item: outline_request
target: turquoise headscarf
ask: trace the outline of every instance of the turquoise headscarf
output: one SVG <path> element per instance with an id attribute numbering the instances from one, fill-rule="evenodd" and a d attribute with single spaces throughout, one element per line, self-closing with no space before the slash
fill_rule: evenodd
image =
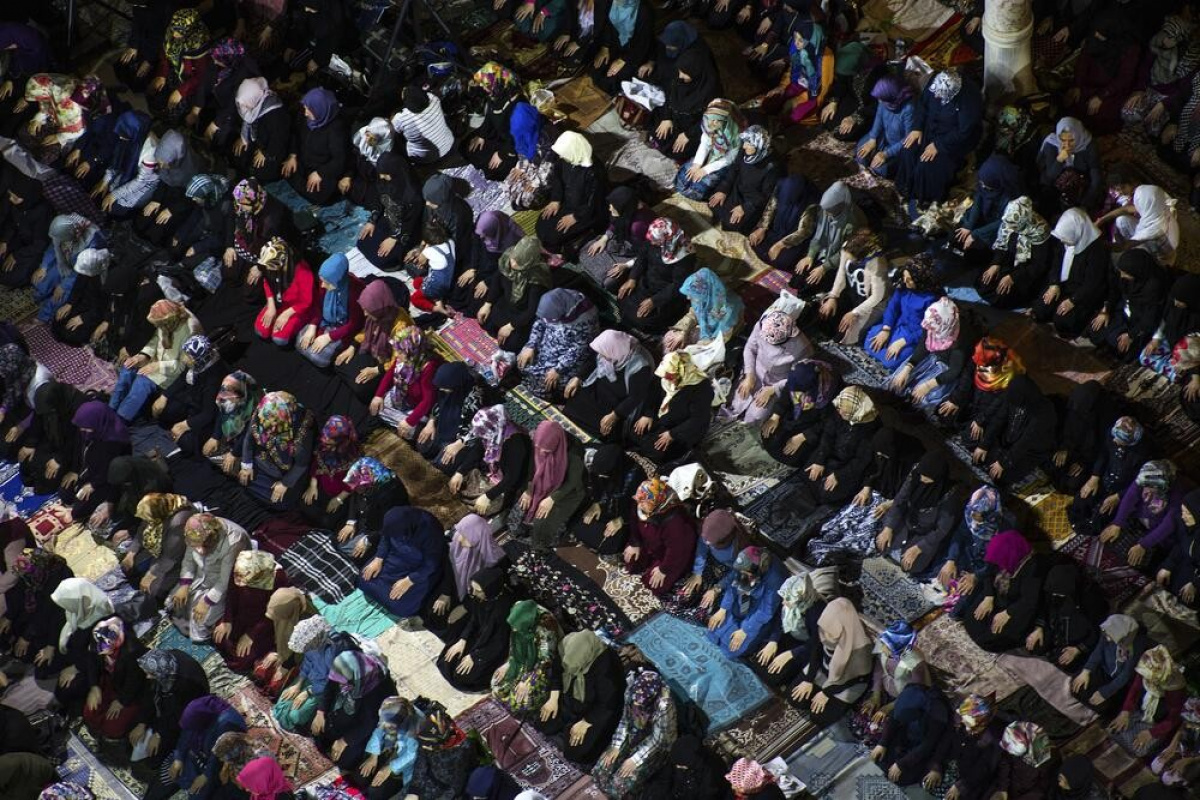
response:
<path id="1" fill-rule="evenodd" d="M 821 78 L 820 69 L 825 37 L 823 26 L 812 22 L 810 34 L 805 35 L 803 30 L 794 30 L 788 45 L 789 49 L 792 82 L 796 83 L 803 79 L 810 91 L 815 93 L 819 87 Z M 805 47 L 797 48 L 793 34 L 797 32 L 804 36 L 806 43 Z"/>
<path id="2" fill-rule="evenodd" d="M 741 316 L 742 302 L 738 296 L 729 294 L 720 278 L 710 268 L 705 267 L 696 271 L 683 282 L 679 292 L 689 298 L 698 321 L 700 340 L 710 340 L 719 335 L 723 336 L 734 328 Z"/>
<path id="3" fill-rule="evenodd" d="M 622 47 L 627 46 L 634 32 L 640 8 L 641 0 L 613 0 L 609 14 L 609 20 L 617 32 L 619 42 Z"/>
<path id="4" fill-rule="evenodd" d="M 328 328 L 344 325 L 349 317 L 350 287 L 349 263 L 345 254 L 338 253 L 328 258 L 322 265 L 319 271 L 319 278 L 335 288 L 325 290 L 322 312 L 322 324 Z"/>

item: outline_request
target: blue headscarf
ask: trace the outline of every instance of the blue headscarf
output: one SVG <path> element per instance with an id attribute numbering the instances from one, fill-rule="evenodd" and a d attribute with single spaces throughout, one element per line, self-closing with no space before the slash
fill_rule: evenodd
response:
<path id="1" fill-rule="evenodd" d="M 641 0 L 613 0 L 609 14 L 609 20 L 617 32 L 620 46 L 627 46 L 634 32 L 640 8 Z"/>
<path id="2" fill-rule="evenodd" d="M 322 320 L 325 327 L 333 327 L 342 325 L 347 321 L 349 314 L 350 286 L 348 258 L 340 253 L 329 257 L 322 265 L 319 271 L 319 278 L 335 288 L 326 290 L 323 301 Z"/>
<path id="3" fill-rule="evenodd" d="M 821 79 L 821 67 L 825 36 L 823 27 L 815 23 L 807 23 L 811 30 L 805 34 L 806 24 L 799 25 L 793 32 L 788 44 L 792 83 L 798 82 L 802 77 L 813 95 L 817 94 Z M 794 35 L 798 31 L 806 41 L 806 45 L 802 49 L 796 46 Z"/>
<path id="4" fill-rule="evenodd" d="M 914 644 L 917 634 L 911 624 L 904 620 L 895 620 L 880 635 L 880 641 L 887 649 L 890 655 L 896 657 L 902 656 Z"/>
<path id="5" fill-rule="evenodd" d="M 151 128 L 151 118 L 144 112 L 128 111 L 121 114 L 117 119 L 112 134 L 115 141 L 111 159 L 108 165 L 114 174 L 112 186 L 117 187 L 131 180 L 138 170 L 142 145 Z"/>
<path id="6" fill-rule="evenodd" d="M 699 339 L 704 340 L 711 340 L 730 331 L 738 322 L 741 316 L 742 302 L 738 296 L 728 293 L 721 279 L 708 268 L 704 267 L 698 270 L 685 280 L 680 289 L 681 294 L 689 298 L 699 326 Z"/>
<path id="7" fill-rule="evenodd" d="M 518 102 L 514 106 L 510 121 L 510 131 L 514 141 L 517 154 L 528 160 L 533 160 L 537 154 L 542 118 L 538 111 L 527 102 Z"/>
<path id="8" fill-rule="evenodd" d="M 307 127 L 313 130 L 320 129 L 334 120 L 340 111 L 341 106 L 335 94 L 330 90 L 323 88 L 313 88 L 302 97 L 302 105 L 313 113 L 313 119 L 306 119 Z"/>
<path id="9" fill-rule="evenodd" d="M 891 714 L 893 723 L 902 726 L 906 733 L 906 743 L 910 748 L 921 742 L 925 732 L 925 723 L 933 696 L 933 690 L 920 684 L 911 683 L 902 690 L 893 706 Z"/>
<path id="10" fill-rule="evenodd" d="M 775 188 L 776 210 L 769 231 L 771 239 L 775 240 L 796 231 L 801 215 L 805 209 L 816 202 L 818 198 L 812 186 L 802 174 L 791 174 L 780 179 Z"/>

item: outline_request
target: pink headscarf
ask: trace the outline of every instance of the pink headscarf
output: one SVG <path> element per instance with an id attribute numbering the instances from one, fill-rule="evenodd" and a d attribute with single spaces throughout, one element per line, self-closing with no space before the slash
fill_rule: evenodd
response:
<path id="1" fill-rule="evenodd" d="M 610 361 L 615 366 L 621 366 L 632 354 L 638 345 L 637 341 L 630 334 L 610 329 L 601 332 L 590 344 L 592 350 Z"/>
<path id="2" fill-rule="evenodd" d="M 469 514 L 457 523 L 454 529 L 455 533 L 450 542 L 450 552 L 459 601 L 464 599 L 469 592 L 470 581 L 479 570 L 493 566 L 505 556 L 504 552 L 495 542 L 491 528 L 487 520 L 476 514 Z"/>
<path id="3" fill-rule="evenodd" d="M 1031 553 L 1032 549 L 1027 540 L 1017 530 L 1008 530 L 996 534 L 988 543 L 985 554 L 985 561 L 997 567 L 1004 572 L 1010 575 L 1014 574 L 1027 556 Z"/>
<path id="4" fill-rule="evenodd" d="M 237 779 L 241 786 L 250 793 L 251 800 L 273 800 L 281 793 L 291 792 L 293 788 L 287 779 L 277 761 L 273 757 L 266 756 L 251 760 L 238 774 Z"/>
<path id="5" fill-rule="evenodd" d="M 390 342 L 392 329 L 400 308 L 391 289 L 385 280 L 375 280 L 365 286 L 359 295 L 358 303 L 366 314 L 363 330 L 362 352 L 375 356 L 378 360 L 385 360 L 390 354 Z"/>
<path id="6" fill-rule="evenodd" d="M 530 485 L 531 500 L 525 519 L 530 522 L 534 520 L 538 505 L 561 486 L 566 476 L 568 461 L 568 446 L 565 432 L 559 423 L 549 420 L 543 420 L 536 428 L 532 438 L 534 449 L 534 471 Z"/>
<path id="7" fill-rule="evenodd" d="M 942 352 L 953 346 L 959 336 L 959 313 L 956 304 L 948 297 L 942 297 L 927 308 L 924 314 L 921 325 L 926 332 L 926 349 L 931 352 Z"/>

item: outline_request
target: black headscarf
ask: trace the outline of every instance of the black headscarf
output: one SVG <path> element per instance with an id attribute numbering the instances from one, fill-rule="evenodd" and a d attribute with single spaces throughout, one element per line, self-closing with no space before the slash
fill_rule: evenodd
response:
<path id="1" fill-rule="evenodd" d="M 775 240 L 796 231 L 801 217 L 805 209 L 819 201 L 819 194 L 802 174 L 789 174 L 778 181 L 775 188 L 776 209 L 769 229 L 770 238 Z"/>
<path id="2" fill-rule="evenodd" d="M 1046 634 L 1044 642 L 1050 647 L 1062 647 L 1073 641 L 1078 641 L 1093 624 L 1080 603 L 1081 576 L 1079 569 L 1073 562 L 1053 566 L 1047 573 L 1043 586 L 1045 605 Z"/>
<path id="3" fill-rule="evenodd" d="M 404 155 L 393 151 L 382 154 L 376 164 L 377 173 L 380 177 L 377 183 L 380 201 L 380 208 L 389 225 L 396 231 L 401 227 L 405 208 L 417 207 L 423 204 L 420 186 L 408 160 Z"/>
<path id="4" fill-rule="evenodd" d="M 1090 759 L 1082 755 L 1075 755 L 1064 760 L 1059 770 L 1059 774 L 1065 778 L 1069 788 L 1063 790 L 1056 780 L 1050 795 L 1051 800 L 1066 800 L 1074 798 L 1082 799 L 1090 796 L 1095 780 L 1095 773 Z"/>
<path id="5" fill-rule="evenodd" d="M 472 593 L 466 601 L 475 623 L 475 636 L 477 641 L 492 641 L 502 635 L 504 641 L 509 637 L 508 615 L 515 601 L 508 587 L 506 569 L 494 566 L 477 571 L 470 581 L 479 585 L 486 599 L 480 600 Z M 472 648 L 475 642 L 468 642 L 468 650 Z"/>
<path id="6" fill-rule="evenodd" d="M 880 426 L 875 432 L 868 445 L 874 453 L 871 470 L 866 483 L 886 498 L 894 498 L 907 476 L 911 462 L 902 456 L 901 443 L 894 430 L 888 426 Z"/>
<path id="7" fill-rule="evenodd" d="M 638 207 L 638 197 L 636 192 L 633 188 L 626 186 L 618 186 L 610 191 L 606 199 L 609 205 L 616 209 L 619 214 L 613 219 L 614 237 L 618 242 L 629 242 L 631 235 L 631 228 L 634 214 Z"/>
<path id="8" fill-rule="evenodd" d="M 586 479 L 589 496 L 602 507 L 602 519 L 611 519 L 624 513 L 629 498 L 625 490 L 632 462 L 623 448 L 617 444 L 601 444 L 595 452 L 588 466 Z"/>
<path id="9" fill-rule="evenodd" d="M 1158 303 L 1162 302 L 1167 273 L 1152 254 L 1141 248 L 1132 248 L 1121 255 L 1117 263 L 1118 270 L 1129 275 L 1130 279 L 1121 278 L 1121 294 L 1131 303 Z"/>
<path id="10" fill-rule="evenodd" d="M 719 74 L 707 47 L 691 47 L 683 51 L 672 66 L 674 72 L 667 78 L 666 106 L 672 113 L 693 115 L 702 112 L 720 91 L 720 83 Z M 678 77 L 681 71 L 691 79 L 685 82 Z"/>
<path id="11" fill-rule="evenodd" d="M 83 393 L 71 385 L 52 380 L 40 386 L 35 393 L 33 401 L 33 408 L 46 441 L 54 450 L 60 449 L 65 443 L 64 434 L 72 431 L 71 421 L 78 409 L 87 399 Z"/>
<path id="12" fill-rule="evenodd" d="M 1110 76 L 1115 77 L 1122 59 L 1127 42 L 1126 37 L 1129 26 L 1129 20 L 1121 10 L 1109 7 L 1094 16 L 1088 36 L 1083 45 L 1083 52 Z"/>
<path id="13" fill-rule="evenodd" d="M 913 488 L 910 496 L 909 509 L 909 517 L 916 512 L 937 506 L 945 496 L 949 480 L 949 466 L 945 456 L 939 449 L 925 453 L 912 472 Z M 931 484 L 921 480 L 922 477 L 932 479 Z"/>
<path id="14" fill-rule="evenodd" d="M 137 504 L 146 493 L 171 491 L 172 487 L 169 474 L 159 462 L 146 456 L 122 456 L 112 459 L 108 469 L 108 480 L 109 484 L 122 490 L 121 507 L 131 513 L 135 510 Z"/>
<path id="15" fill-rule="evenodd" d="M 1107 428 L 1111 427 L 1111 409 L 1100 382 L 1091 380 L 1075 387 L 1069 395 L 1060 444 L 1060 449 L 1066 450 L 1076 459 L 1086 459 L 1096 452 L 1096 447 L 1103 442 L 1102 436 L 1107 434 Z"/>
<path id="16" fill-rule="evenodd" d="M 992 154 L 980 167 L 977 176 L 977 186 L 974 201 L 983 220 L 992 221 L 999 219 L 1008 203 L 1022 195 L 1020 171 L 1007 157 L 999 154 Z"/>
<path id="17" fill-rule="evenodd" d="M 440 447 L 450 443 L 457 437 L 459 428 L 462 422 L 464 404 L 475 385 L 473 374 L 464 362 L 454 361 L 442 364 L 435 372 L 433 382 L 435 388 L 438 392 L 435 411 L 436 445 Z"/>
<path id="18" fill-rule="evenodd" d="M 713 796 L 716 779 L 709 760 L 706 756 L 702 741 L 695 736 L 683 735 L 676 740 L 671 749 L 668 764 L 666 769 L 669 773 L 661 786 L 656 785 L 655 789 L 665 790 L 665 796 L 671 800 L 704 800 Z"/>
<path id="19" fill-rule="evenodd" d="M 1172 348 L 1187 334 L 1200 331 L 1200 274 L 1186 273 L 1176 279 L 1169 292 L 1163 315 L 1163 341 L 1168 348 Z"/>

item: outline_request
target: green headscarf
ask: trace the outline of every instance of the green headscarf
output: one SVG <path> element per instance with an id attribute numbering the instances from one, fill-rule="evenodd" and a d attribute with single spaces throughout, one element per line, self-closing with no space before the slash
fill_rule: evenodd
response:
<path id="1" fill-rule="evenodd" d="M 511 631 L 509 665 L 506 675 L 506 680 L 513 680 L 519 675 L 532 669 L 537 661 L 537 641 L 536 632 L 538 620 L 542 613 L 540 606 L 534 600 L 523 600 L 514 604 L 507 618 Z"/>
<path id="2" fill-rule="evenodd" d="M 866 45 L 858 41 L 852 41 L 837 49 L 835 56 L 835 74 L 842 76 L 854 75 L 866 61 L 870 53 Z"/>
<path id="3" fill-rule="evenodd" d="M 541 241 L 535 236 L 526 236 L 502 254 L 499 261 L 499 273 L 513 284 L 512 300 L 518 301 L 522 299 L 529 284 L 532 283 L 549 288 L 552 284 L 550 272 L 541 254 Z M 516 267 L 511 266 L 516 262 Z"/>
<path id="4" fill-rule="evenodd" d="M 563 672 L 562 679 L 563 690 L 582 703 L 586 696 L 586 674 L 596 660 L 606 649 L 604 642 L 590 629 L 567 634 L 562 641 L 560 646 L 561 662 Z"/>

